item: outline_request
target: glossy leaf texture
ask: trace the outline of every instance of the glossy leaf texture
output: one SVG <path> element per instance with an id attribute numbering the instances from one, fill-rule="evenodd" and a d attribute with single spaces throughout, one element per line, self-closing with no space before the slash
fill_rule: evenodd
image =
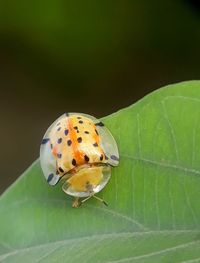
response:
<path id="1" fill-rule="evenodd" d="M 103 197 L 110 205 L 106 207 L 96 200 L 90 200 L 78 209 L 71 208 L 71 198 L 63 193 L 60 184 L 55 187 L 50 186 L 45 182 L 38 160 L 3 194 L 0 201 L 0 233 L 1 251 L 0 262 L 107 262 L 111 263 L 130 262 L 200 262 L 200 81 L 191 81 L 168 86 L 154 92 L 133 105 L 109 116 L 104 118 L 104 121 L 113 134 L 117 141 L 121 158 L 119 167 L 113 169 L 112 177 L 109 183 L 98 196 Z"/>

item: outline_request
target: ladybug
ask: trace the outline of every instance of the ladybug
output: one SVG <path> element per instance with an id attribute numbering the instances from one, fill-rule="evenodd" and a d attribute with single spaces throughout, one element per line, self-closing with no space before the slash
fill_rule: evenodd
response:
<path id="1" fill-rule="evenodd" d="M 72 205 L 73 207 L 77 207 L 91 197 L 93 197 L 101 201 L 105 204 L 107 202 L 94 195 L 103 189 L 110 179 L 111 173 L 111 167 L 119 165 L 119 155 L 117 145 L 115 140 L 110 132 L 101 121 L 89 115 L 80 113 L 66 113 L 58 118 L 47 130 L 42 140 L 40 151 L 40 161 L 42 170 L 47 181 L 50 185 L 56 185 L 62 177 L 63 183 L 62 190 L 67 194 L 76 197 Z"/>

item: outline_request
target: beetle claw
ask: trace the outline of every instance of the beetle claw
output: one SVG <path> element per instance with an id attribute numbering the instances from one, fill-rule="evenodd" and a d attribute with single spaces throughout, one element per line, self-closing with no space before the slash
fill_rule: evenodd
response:
<path id="1" fill-rule="evenodd" d="M 81 204 L 80 200 L 79 202 L 79 197 L 76 197 L 72 203 L 72 207 L 74 208 L 78 208 Z"/>

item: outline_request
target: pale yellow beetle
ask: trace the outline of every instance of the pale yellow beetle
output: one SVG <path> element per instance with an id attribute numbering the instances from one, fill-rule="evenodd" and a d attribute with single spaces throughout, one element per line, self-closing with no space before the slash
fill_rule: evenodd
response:
<path id="1" fill-rule="evenodd" d="M 55 185 L 62 177 L 64 181 L 62 188 L 66 194 L 76 197 L 73 203 L 73 207 L 77 207 L 92 196 L 106 204 L 102 199 L 98 198 L 95 194 L 102 190 L 110 178 L 112 166 L 117 166 L 119 162 L 119 155 L 117 145 L 115 140 L 108 129 L 104 125 L 104 124 L 92 116 L 80 113 L 69 113 L 63 115 L 54 122 L 47 130 L 42 141 L 40 151 L 40 160 L 42 169 L 47 182 L 51 185 Z M 83 198 L 81 202 L 78 199 Z"/>

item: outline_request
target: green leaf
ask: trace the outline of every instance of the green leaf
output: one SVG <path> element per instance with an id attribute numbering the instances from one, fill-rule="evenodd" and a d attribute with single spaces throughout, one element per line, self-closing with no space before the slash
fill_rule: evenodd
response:
<path id="1" fill-rule="evenodd" d="M 191 81 L 165 87 L 149 95 L 134 105 L 105 118 L 104 121 L 115 137 L 119 146 L 121 160 L 119 167 L 113 169 L 113 175 L 108 185 L 98 194 L 107 201 L 110 206 L 106 207 L 94 199 L 88 201 L 78 209 L 71 208 L 71 198 L 61 191 L 61 184 L 54 187 L 49 186 L 45 181 L 37 160 L 3 195 L 0 201 L 0 207 L 1 215 L 0 220 L 1 262 L 110 262 L 114 263 L 127 262 L 200 262 L 200 147 L 200 81 Z"/>

